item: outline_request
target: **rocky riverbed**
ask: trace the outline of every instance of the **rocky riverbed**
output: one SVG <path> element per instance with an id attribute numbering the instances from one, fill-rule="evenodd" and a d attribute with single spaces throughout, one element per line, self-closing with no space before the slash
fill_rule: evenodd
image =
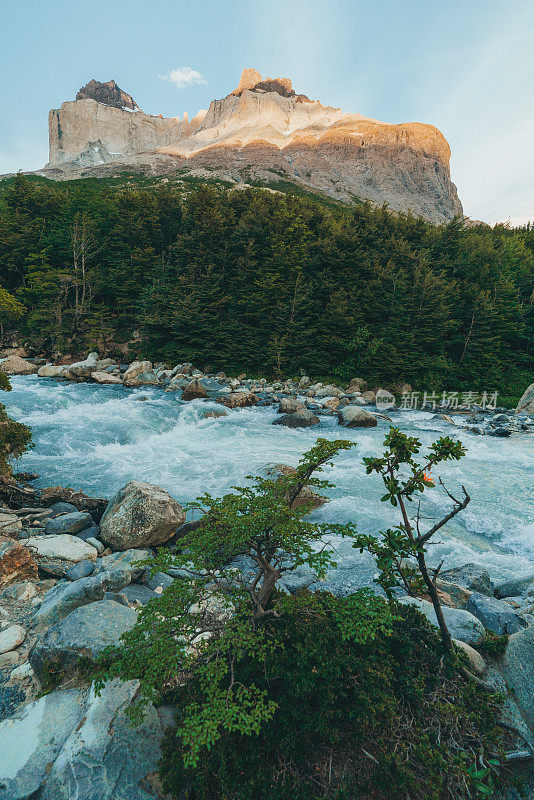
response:
<path id="1" fill-rule="evenodd" d="M 269 381 L 265 378 L 249 379 L 244 375 L 229 379 L 224 372 L 202 372 L 188 362 L 170 367 L 162 362 L 154 364 L 148 360 L 136 361 L 130 364 L 119 364 L 110 358 L 101 359 L 97 352 L 92 352 L 84 360 L 63 364 L 46 363 L 44 358 L 24 358 L 18 354 L 25 351 L 14 347 L 13 352 L 6 350 L 0 362 L 0 369 L 9 375 L 36 375 L 62 381 L 85 382 L 134 388 L 145 387 L 159 387 L 185 401 L 198 399 L 211 400 L 229 409 L 257 406 L 277 406 L 281 417 L 274 422 L 292 428 L 311 427 L 319 423 L 318 415 L 336 413 L 343 427 L 373 427 L 377 425 L 376 416 L 360 407 L 371 404 L 381 409 L 396 408 L 396 401 L 404 402 L 404 407 L 413 408 L 413 394 L 410 384 L 400 382 L 387 387 L 370 387 L 363 378 L 353 377 L 348 387 L 311 381 L 308 376 L 302 376 L 299 381 Z M 516 409 L 497 408 L 496 403 L 481 406 L 463 396 L 455 399 L 423 396 L 421 410 L 446 413 L 446 419 L 453 424 L 459 422 L 452 417 L 460 413 L 462 426 L 475 433 L 506 437 L 514 433 L 534 432 L 534 383 L 527 388 Z M 225 415 L 222 410 L 211 409 L 211 415 Z"/>
<path id="2" fill-rule="evenodd" d="M 253 471 L 288 469 L 317 437 L 352 439 L 357 444 L 326 475 L 336 485 L 326 505 L 318 498 L 314 515 L 320 520 L 354 520 L 362 530 L 375 531 L 392 520 L 378 500 L 378 487 L 362 468 L 362 456 L 377 453 L 390 421 L 420 437 L 425 445 L 443 433 L 462 438 L 469 451 L 461 465 L 443 470 L 448 481 L 467 482 L 473 501 L 460 527 L 449 529 L 432 554 L 435 561 L 446 559 L 439 581 L 447 621 L 455 639 L 468 655 L 473 671 L 508 692 L 506 720 L 519 730 L 514 758 L 526 760 L 534 743 L 534 554 L 529 538 L 532 450 L 534 421 L 528 398 L 518 411 L 481 409 L 410 411 L 377 407 L 377 388 L 367 390 L 358 379 L 344 387 L 310 382 L 274 382 L 202 373 L 187 363 L 171 369 L 141 361 L 131 365 L 107 364 L 93 355 L 79 364 L 22 367 L 27 374 L 13 379 L 14 389 L 6 398 L 9 413 L 33 426 L 37 449 L 26 457 L 20 468 L 41 473 L 39 480 L 26 485 L 28 502 L 13 501 L 0 509 L 0 687 L 0 800 L 94 800 L 146 800 L 160 796 L 156 775 L 159 747 L 165 727 L 172 722 L 172 709 L 151 709 L 141 728 L 132 729 L 124 714 L 138 690 L 135 682 L 108 685 L 100 697 L 75 674 L 81 659 L 91 659 L 135 624 L 138 610 L 177 578 L 171 573 L 149 577 L 142 563 L 158 546 L 179 547 L 188 527 L 182 505 L 206 489 L 218 495 Z M 374 563 L 339 542 L 332 542 L 340 565 L 322 586 L 339 592 L 373 585 Z M 482 648 L 488 633 L 510 635 L 505 653 L 491 658 Z M 440 513 L 444 501 L 438 491 L 428 493 L 428 515 Z M 434 611 L 426 599 L 403 599 L 413 603 L 434 623 Z M 48 484 L 68 484 L 93 493 L 91 497 L 70 489 L 42 489 Z M 291 591 L 310 577 L 297 574 L 285 589 Z M 114 493 L 109 503 L 94 498 Z M 386 387 L 407 393 L 409 386 Z"/>

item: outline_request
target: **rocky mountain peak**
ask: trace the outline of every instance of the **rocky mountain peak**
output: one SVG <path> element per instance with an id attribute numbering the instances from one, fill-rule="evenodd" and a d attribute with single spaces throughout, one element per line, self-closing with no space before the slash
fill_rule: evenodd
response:
<path id="1" fill-rule="evenodd" d="M 132 110 L 140 110 L 138 105 L 129 94 L 125 92 L 118 86 L 114 80 L 106 82 L 101 82 L 93 79 L 80 89 L 76 95 L 76 100 L 92 99 L 103 104 L 121 109 L 126 108 Z"/>
<path id="2" fill-rule="evenodd" d="M 256 92 L 274 92 L 286 98 L 295 98 L 302 101 L 309 101 L 305 95 L 297 95 L 292 86 L 292 82 L 289 78 L 275 77 L 276 78 L 267 77 L 263 79 L 260 73 L 255 68 L 245 68 L 242 73 L 238 87 L 230 94 L 240 96 L 245 90 Z"/>
<path id="3" fill-rule="evenodd" d="M 239 83 L 236 89 L 231 94 L 239 96 L 243 91 L 252 89 L 256 84 L 262 81 L 262 76 L 256 69 L 252 68 L 243 69 Z"/>

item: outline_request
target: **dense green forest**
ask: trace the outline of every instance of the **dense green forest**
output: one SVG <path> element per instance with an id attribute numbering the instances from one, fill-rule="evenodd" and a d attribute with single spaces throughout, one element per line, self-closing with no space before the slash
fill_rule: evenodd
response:
<path id="1" fill-rule="evenodd" d="M 60 183 L 20 176 L 0 183 L 0 309 L 5 343 L 16 330 L 20 338 L 46 353 L 78 354 L 98 345 L 102 353 L 117 355 L 129 341 L 129 357 L 141 355 L 171 363 L 188 360 L 232 373 L 298 375 L 301 370 L 315 376 L 346 380 L 358 374 L 373 383 L 404 379 L 419 387 L 520 393 L 531 380 L 534 367 L 534 230 L 464 225 L 459 219 L 438 228 L 416 218 L 361 204 L 352 207 L 289 194 L 258 190 L 229 191 L 223 187 L 137 181 L 131 178 Z"/>

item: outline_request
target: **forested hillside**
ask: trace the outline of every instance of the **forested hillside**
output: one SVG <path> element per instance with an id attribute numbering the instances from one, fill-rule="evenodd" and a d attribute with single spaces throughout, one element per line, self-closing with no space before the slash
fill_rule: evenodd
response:
<path id="1" fill-rule="evenodd" d="M 79 181 L 61 185 L 42 179 L 18 177 L 0 184 L 0 308 L 5 342 L 16 332 L 39 351 L 75 354 L 97 346 L 105 353 L 137 355 L 173 362 L 188 360 L 227 371 L 291 375 L 303 370 L 313 375 L 348 379 L 357 374 L 372 381 L 405 380 L 422 387 L 520 392 L 530 380 L 534 366 L 533 343 L 534 230 L 463 226 L 459 220 L 438 228 L 414 218 L 364 206 L 327 205 L 313 199 L 259 190 L 234 191 L 201 185 L 186 189 L 168 182 L 144 187 L 132 181 Z"/>

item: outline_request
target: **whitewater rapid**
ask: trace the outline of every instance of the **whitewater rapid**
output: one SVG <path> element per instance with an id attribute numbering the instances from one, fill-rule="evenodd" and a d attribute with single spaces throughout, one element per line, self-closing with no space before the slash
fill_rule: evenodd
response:
<path id="1" fill-rule="evenodd" d="M 340 429 L 335 417 L 322 417 L 318 427 L 295 430 L 271 425 L 277 414 L 273 408 L 240 409 L 223 418 L 202 418 L 203 401 L 183 403 L 170 393 L 154 388 L 128 390 L 122 387 L 66 383 L 31 376 L 12 378 L 13 391 L 1 397 L 10 415 L 32 427 L 36 447 L 20 461 L 16 468 L 40 474 L 35 486 L 66 485 L 106 498 L 131 479 L 146 481 L 163 486 L 183 504 L 208 491 L 216 496 L 244 483 L 246 476 L 273 462 L 296 465 L 300 456 L 320 437 L 351 439 L 357 446 L 342 453 L 324 475 L 336 486 L 327 492 L 332 500 L 313 515 L 323 522 L 354 521 L 361 532 L 375 533 L 399 521 L 395 509 L 380 501 L 381 485 L 378 476 L 366 476 L 362 457 L 379 453 L 389 423 L 381 420 L 377 429 Z M 433 562 L 444 558 L 447 567 L 473 561 L 484 564 L 496 581 L 534 570 L 534 434 L 502 439 L 471 434 L 421 411 L 392 413 L 393 423 L 428 445 L 443 433 L 461 439 L 468 451 L 460 463 L 444 465 L 439 472 L 453 493 L 463 483 L 473 499 L 465 512 L 453 520 L 431 552 Z M 333 542 L 339 569 L 331 582 L 350 588 L 368 583 L 374 573 L 370 559 L 354 550 L 346 539 Z M 450 502 L 438 488 L 425 492 L 424 513 L 430 517 L 444 513 Z"/>

